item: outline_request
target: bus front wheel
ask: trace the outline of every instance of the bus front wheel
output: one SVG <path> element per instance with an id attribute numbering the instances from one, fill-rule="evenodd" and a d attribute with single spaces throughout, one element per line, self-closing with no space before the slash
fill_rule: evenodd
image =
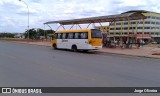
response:
<path id="1" fill-rule="evenodd" d="M 77 47 L 78 46 L 74 45 L 73 44 L 72 49 L 73 52 L 77 52 Z"/>

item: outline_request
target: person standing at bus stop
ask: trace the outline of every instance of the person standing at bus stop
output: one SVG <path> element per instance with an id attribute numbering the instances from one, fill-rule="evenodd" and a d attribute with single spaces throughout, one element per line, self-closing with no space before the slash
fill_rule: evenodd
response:
<path id="1" fill-rule="evenodd" d="M 139 50 L 140 46 L 140 39 L 137 39 L 137 47 Z"/>
<path id="2" fill-rule="evenodd" d="M 117 44 L 118 41 L 116 39 L 114 42 L 114 48 L 116 48 Z"/>

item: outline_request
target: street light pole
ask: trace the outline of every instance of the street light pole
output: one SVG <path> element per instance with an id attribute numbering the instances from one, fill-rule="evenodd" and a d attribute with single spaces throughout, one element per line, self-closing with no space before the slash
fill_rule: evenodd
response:
<path id="1" fill-rule="evenodd" d="M 28 27 L 27 25 L 28 29 L 28 41 L 29 39 L 29 8 L 26 2 L 25 2 L 21 0 L 18 1 L 22 1 L 27 7 L 28 11 Z"/>

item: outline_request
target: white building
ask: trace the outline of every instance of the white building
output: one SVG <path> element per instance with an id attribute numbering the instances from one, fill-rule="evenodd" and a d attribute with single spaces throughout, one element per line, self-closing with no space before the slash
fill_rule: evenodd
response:
<path id="1" fill-rule="evenodd" d="M 143 34 L 144 37 L 141 38 L 145 39 L 149 39 L 150 37 L 148 36 L 151 36 L 152 40 L 157 41 L 155 42 L 160 42 L 160 13 L 151 12 L 149 11 L 137 10 L 135 10 L 126 12 L 124 13 L 128 13 L 139 12 L 146 16 L 146 18 L 143 24 L 143 20 L 139 20 L 123 21 L 114 22 L 110 23 L 110 27 L 109 34 L 108 36 L 112 38 L 113 37 L 119 37 L 120 35 L 125 36 L 131 36 L 131 34 L 133 34 L 139 36 Z M 138 34 L 140 35 L 137 35 Z"/>

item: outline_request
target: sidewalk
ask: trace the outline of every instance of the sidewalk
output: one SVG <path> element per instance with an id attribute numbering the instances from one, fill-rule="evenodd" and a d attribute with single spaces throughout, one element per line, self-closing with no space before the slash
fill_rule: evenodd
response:
<path id="1" fill-rule="evenodd" d="M 146 47 L 142 47 L 138 49 L 128 49 L 114 48 L 104 48 L 98 51 L 105 53 L 109 53 L 123 55 L 135 56 L 142 57 L 155 58 L 159 58 L 160 60 L 160 48 Z M 159 52 L 159 55 L 153 55 L 151 54 L 156 54 L 154 53 L 158 54 Z"/>
<path id="2" fill-rule="evenodd" d="M 152 58 L 156 58 L 160 59 L 160 48 L 158 48 L 154 46 L 142 46 L 144 47 L 140 47 L 139 49 L 134 48 L 130 49 L 113 48 L 103 48 L 99 50 L 96 51 L 101 52 L 107 54 L 107 53 L 112 54 L 126 55 L 131 56 L 143 57 Z M 39 45 L 42 46 L 46 46 L 50 47 L 51 46 L 51 42 L 47 41 L 35 42 L 26 42 L 16 41 L 12 41 L 15 42 L 29 44 Z M 157 55 L 151 55 L 153 54 L 159 54 Z"/>

